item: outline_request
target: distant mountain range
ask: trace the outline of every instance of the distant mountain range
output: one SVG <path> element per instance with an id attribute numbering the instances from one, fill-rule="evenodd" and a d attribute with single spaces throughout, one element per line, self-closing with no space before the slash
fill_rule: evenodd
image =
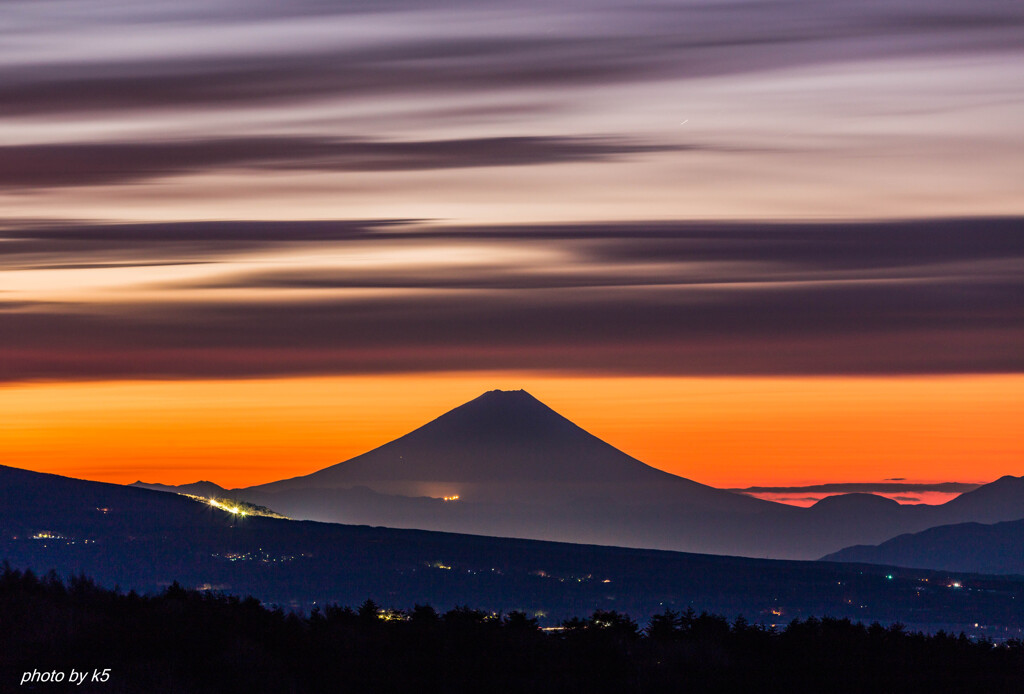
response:
<path id="1" fill-rule="evenodd" d="M 495 538 L 422 531 L 349 526 L 242 515 L 181 495 L 73 479 L 0 466 L 0 558 L 17 568 L 94 576 L 101 584 L 146 592 L 162 589 L 175 579 L 185 586 L 257 597 L 280 606 L 308 610 L 327 601 L 357 606 L 369 597 L 382 606 L 407 608 L 418 603 L 444 609 L 465 604 L 497 612 L 523 610 L 549 624 L 598 609 L 621 610 L 642 621 L 667 608 L 706 610 L 768 624 L 816 615 L 904 623 L 916 628 L 964 629 L 986 635 L 1018 636 L 1024 632 L 1024 580 L 859 565 L 765 560 Z"/>
<path id="2" fill-rule="evenodd" d="M 581 429 L 524 391 L 490 391 L 406 435 L 369 452 L 311 474 L 243 489 L 225 490 L 206 482 L 178 487 L 137 483 L 152 488 L 234 498 L 268 507 L 291 518 L 403 528 L 417 528 L 487 535 L 771 558 L 814 559 L 851 545 L 879 543 L 900 534 L 957 522 L 996 522 L 1024 518 L 1024 478 L 1005 477 L 939 506 L 905 505 L 867 493 L 829 496 L 808 509 L 793 507 L 706 486 L 650 467 Z"/>
<path id="3" fill-rule="evenodd" d="M 934 527 L 918 533 L 901 535 L 879 545 L 860 545 L 847 548 L 822 558 L 827 561 L 868 563 L 964 572 L 1024 575 L 1024 519 L 993 524 L 965 523 Z"/>

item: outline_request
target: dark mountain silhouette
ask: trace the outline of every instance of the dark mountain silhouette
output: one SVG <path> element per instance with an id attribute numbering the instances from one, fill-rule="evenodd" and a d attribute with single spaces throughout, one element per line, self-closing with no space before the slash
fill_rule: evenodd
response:
<path id="1" fill-rule="evenodd" d="M 862 514 L 867 512 L 889 514 L 897 511 L 900 507 L 899 503 L 889 498 L 867 493 L 852 493 L 828 496 L 823 498 L 811 506 L 815 513 L 848 514 L 858 517 Z"/>
<path id="2" fill-rule="evenodd" d="M 364 454 L 312 474 L 250 488 L 246 492 L 277 492 L 299 489 L 329 489 L 366 487 L 380 493 L 412 497 L 441 497 L 458 495 L 461 502 L 516 502 L 525 504 L 607 498 L 623 503 L 647 504 L 653 502 L 685 503 L 693 509 L 750 513 L 767 509 L 772 503 L 717 489 L 650 467 L 583 430 L 526 392 L 492 390 L 404 436 Z"/>
<path id="3" fill-rule="evenodd" d="M 0 467 L 0 560 L 41 573 L 53 568 L 65 576 L 86 573 L 103 585 L 148 592 L 163 589 L 177 579 L 183 586 L 253 595 L 270 603 L 308 610 L 329 601 L 356 606 L 368 598 L 387 608 L 429 603 L 443 610 L 467 603 L 491 612 L 525 611 L 550 623 L 599 609 L 624 610 L 642 621 L 666 609 L 685 610 L 688 606 L 769 623 L 819 615 L 902 623 L 923 628 L 968 628 L 976 622 L 1001 630 L 1024 628 L 1024 581 L 1011 578 L 984 578 L 860 565 L 764 560 L 509 539 L 238 516 L 185 496 Z M 943 585 L 954 579 L 962 582 L 964 591 L 936 590 L 919 597 L 922 584 Z"/>
<path id="4" fill-rule="evenodd" d="M 229 492 L 241 499 L 269 506 L 290 517 L 503 536 L 613 545 L 718 552 L 725 547 L 719 536 L 733 524 L 728 519 L 754 516 L 776 507 L 785 514 L 789 507 L 717 489 L 652 468 L 595 437 L 523 391 L 490 391 L 404 436 L 367 453 L 309 475 Z M 760 552 L 761 544 L 753 537 L 734 553 Z"/>
<path id="5" fill-rule="evenodd" d="M 945 524 L 969 521 L 991 522 L 1024 518 L 1024 479 L 1007 477 L 979 488 L 941 506 L 903 505 L 879 496 L 858 493 L 829 496 L 807 509 L 769 502 L 703 485 L 650 467 L 588 433 L 523 391 L 490 391 L 402 437 L 362 455 L 307 475 L 218 494 L 265 506 L 292 518 L 512 537 L 771 558 L 812 559 L 854 544 L 877 544 L 900 534 Z"/>
<path id="6" fill-rule="evenodd" d="M 856 562 L 967 572 L 998 574 L 1024 574 L 1024 519 L 993 524 L 965 523 L 934 527 L 918 533 L 901 535 L 879 545 L 860 545 L 847 548 L 823 557 L 823 561 Z"/>
<path id="7" fill-rule="evenodd" d="M 947 524 L 959 521 L 972 521 L 984 523 L 993 523 L 1024 518 L 1024 477 L 1017 477 L 1006 475 L 993 482 L 956 497 L 942 506 Z"/>

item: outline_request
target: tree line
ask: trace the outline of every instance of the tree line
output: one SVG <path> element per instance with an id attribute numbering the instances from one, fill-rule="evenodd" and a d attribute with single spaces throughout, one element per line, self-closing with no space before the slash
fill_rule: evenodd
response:
<path id="1" fill-rule="evenodd" d="M 159 594 L 147 595 L 104 589 L 82 575 L 64 581 L 54 573 L 41 576 L 5 565 L 0 576 L 0 691 L 31 690 L 17 685 L 25 671 L 110 669 L 108 681 L 65 687 L 76 692 L 312 693 L 323 692 L 874 692 L 1019 692 L 1024 690 L 1024 644 L 1018 639 L 999 644 L 947 633 L 923 634 L 898 625 L 864 624 L 826 617 L 794 620 L 779 629 L 712 614 L 666 610 L 642 626 L 627 615 L 607 610 L 564 621 L 557 630 L 542 630 L 537 619 L 518 611 L 500 615 L 463 606 L 442 613 L 424 604 L 405 610 L 386 610 L 369 600 L 357 608 L 328 605 L 304 615 L 262 605 L 258 600 L 184 588 L 175 583 Z M 62 684 L 36 684 L 34 691 L 61 691 Z"/>

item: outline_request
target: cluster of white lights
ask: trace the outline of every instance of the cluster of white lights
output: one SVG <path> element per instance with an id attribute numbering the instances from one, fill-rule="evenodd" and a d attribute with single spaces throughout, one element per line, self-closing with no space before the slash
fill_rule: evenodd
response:
<path id="1" fill-rule="evenodd" d="M 244 516 L 249 515 L 237 506 L 228 506 L 219 502 L 215 499 L 212 498 L 207 500 L 211 506 L 225 511 L 234 515 Z"/>

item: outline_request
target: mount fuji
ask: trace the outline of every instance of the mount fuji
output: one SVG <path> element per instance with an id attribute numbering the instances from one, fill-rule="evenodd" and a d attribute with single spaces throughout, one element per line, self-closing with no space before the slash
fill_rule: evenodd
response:
<path id="1" fill-rule="evenodd" d="M 489 391 L 405 435 L 368 452 L 313 473 L 243 489 L 221 490 L 217 495 L 267 507 L 290 518 L 350 524 L 435 530 L 481 535 L 770 558 L 813 559 L 851 545 L 880 543 L 897 535 L 955 522 L 994 522 L 1024 518 L 1024 481 L 1011 477 L 981 487 L 941 506 L 905 505 L 867 493 L 831 496 L 808 508 L 799 508 L 710 487 L 648 466 L 589 433 L 524 391 Z M 206 482 L 178 487 L 137 485 L 204 496 L 217 487 Z"/>

